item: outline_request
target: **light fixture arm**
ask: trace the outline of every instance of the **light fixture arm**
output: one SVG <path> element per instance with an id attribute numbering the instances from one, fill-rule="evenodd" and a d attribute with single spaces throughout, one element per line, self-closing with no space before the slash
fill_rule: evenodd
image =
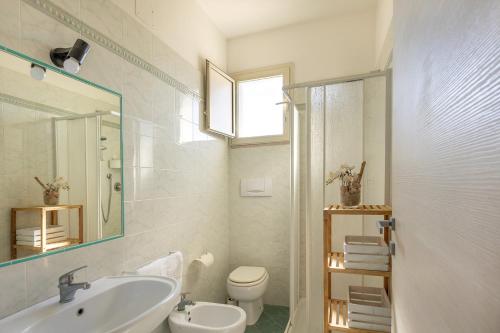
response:
<path id="1" fill-rule="evenodd" d="M 72 48 L 54 48 L 56 49 L 51 49 L 50 53 L 50 57 L 52 61 L 57 67 L 62 68 L 63 68 L 64 62 L 68 57 L 68 55 Z"/>
<path id="2" fill-rule="evenodd" d="M 50 51 L 50 57 L 53 63 L 58 67 L 63 68 L 68 71 L 73 73 L 77 73 L 84 60 L 90 49 L 90 45 L 82 39 L 77 39 L 73 47 L 69 48 L 55 48 Z"/>

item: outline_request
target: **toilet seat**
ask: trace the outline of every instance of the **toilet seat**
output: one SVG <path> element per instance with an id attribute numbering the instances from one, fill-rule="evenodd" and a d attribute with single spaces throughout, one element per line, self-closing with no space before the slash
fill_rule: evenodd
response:
<path id="1" fill-rule="evenodd" d="M 239 283 L 232 281 L 228 278 L 228 284 L 238 287 L 249 287 L 258 285 L 264 282 L 268 277 L 268 273 L 266 272 L 264 276 L 260 279 L 256 281 L 247 283 Z"/>
<path id="2" fill-rule="evenodd" d="M 231 272 L 228 278 L 228 281 L 231 285 L 245 287 L 257 285 L 261 283 L 268 278 L 268 273 L 264 267 L 240 266 Z"/>

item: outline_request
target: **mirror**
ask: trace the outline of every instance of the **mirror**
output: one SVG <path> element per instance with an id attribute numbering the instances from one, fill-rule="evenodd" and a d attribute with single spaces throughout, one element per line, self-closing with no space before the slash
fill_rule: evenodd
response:
<path id="1" fill-rule="evenodd" d="M 0 254 L 0 264 L 10 264 L 12 260 L 25 260 L 82 246 L 106 239 L 112 239 L 123 235 L 121 111 L 121 95 L 13 51 L 0 47 Z"/>
<path id="2" fill-rule="evenodd" d="M 209 61 L 207 59 L 206 64 L 206 129 L 211 132 L 229 137 L 234 138 L 236 133 L 235 110 L 235 81 L 225 73 Z"/>

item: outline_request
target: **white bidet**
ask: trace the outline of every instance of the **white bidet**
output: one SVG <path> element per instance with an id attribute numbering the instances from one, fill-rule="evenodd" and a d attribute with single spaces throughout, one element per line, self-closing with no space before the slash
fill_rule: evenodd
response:
<path id="1" fill-rule="evenodd" d="M 246 316 L 245 311 L 238 307 L 230 305 L 204 302 L 196 302 L 196 304 L 191 306 L 186 306 L 185 311 L 179 311 L 175 310 L 171 312 L 168 319 L 170 328 L 173 333 L 244 333 L 246 326 Z"/>

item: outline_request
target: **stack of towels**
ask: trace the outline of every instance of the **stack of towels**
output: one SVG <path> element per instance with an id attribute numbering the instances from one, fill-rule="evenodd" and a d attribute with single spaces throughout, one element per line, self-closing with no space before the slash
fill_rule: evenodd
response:
<path id="1" fill-rule="evenodd" d="M 16 244 L 29 246 L 40 247 L 41 245 L 41 227 L 31 227 L 29 228 L 16 229 Z M 56 243 L 56 242 L 65 241 L 67 238 L 64 226 L 56 225 L 47 225 L 46 238 L 47 244 Z"/>
<path id="2" fill-rule="evenodd" d="M 172 252 L 168 255 L 164 257 L 160 258 L 141 267 L 136 270 L 137 274 L 142 275 L 159 276 L 168 277 L 180 281 L 182 280 L 183 262 L 183 257 L 181 251 Z"/>

